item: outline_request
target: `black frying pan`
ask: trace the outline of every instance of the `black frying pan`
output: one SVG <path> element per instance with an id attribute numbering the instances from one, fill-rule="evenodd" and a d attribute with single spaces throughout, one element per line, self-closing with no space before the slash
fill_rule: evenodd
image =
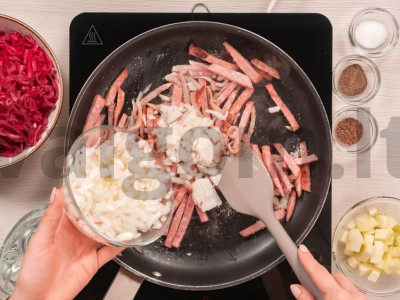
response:
<path id="1" fill-rule="evenodd" d="M 113 52 L 96 68 L 84 85 L 75 102 L 69 122 L 66 144 L 67 150 L 81 132 L 93 98 L 96 93 L 105 95 L 108 87 L 123 68 L 127 67 L 129 76 L 121 88 L 126 92 L 127 102 L 124 109 L 129 112 L 130 108 L 129 100 L 134 97 L 150 83 L 155 87 L 163 84 L 163 76 L 170 72 L 171 65 L 188 63 L 188 46 L 192 42 L 212 53 L 220 53 L 223 49 L 222 42 L 226 40 L 249 59 L 257 57 L 268 62 L 280 71 L 283 80 L 274 82 L 275 88 L 299 121 L 301 129 L 293 134 L 284 128 L 287 122 L 281 113 L 269 114 L 266 109 L 274 104 L 262 88 L 257 89 L 252 98 L 255 102 L 257 113 L 256 129 L 251 142 L 261 145 L 277 141 L 282 142 L 288 150 L 294 150 L 299 141 L 306 140 L 310 151 L 319 157 L 319 161 L 311 165 L 312 193 L 305 193 L 297 203 L 294 214 L 290 222 L 284 225 L 291 238 L 298 244 L 305 238 L 315 223 L 324 204 L 330 183 L 331 161 L 331 142 L 329 122 L 321 101 L 313 85 L 297 64 L 279 48 L 260 36 L 235 26 L 219 23 L 197 21 L 172 24 L 151 30 L 128 41 Z M 201 224 L 195 213 L 180 248 L 175 250 L 166 249 L 163 245 L 164 237 L 142 249 L 142 254 L 133 249 L 126 250 L 117 260 L 123 266 L 145 279 L 158 284 L 179 289 L 204 290 L 223 288 L 241 283 L 260 275 L 275 266 L 283 260 L 283 255 L 268 232 L 264 230 L 249 238 L 243 238 L 238 232 L 255 222 L 254 218 L 236 213 L 225 202 L 222 206 L 209 212 L 209 222 Z"/>

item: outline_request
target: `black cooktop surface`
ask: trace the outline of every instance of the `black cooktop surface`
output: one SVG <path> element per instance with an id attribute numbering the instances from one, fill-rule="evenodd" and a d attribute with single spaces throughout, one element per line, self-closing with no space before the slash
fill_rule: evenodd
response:
<path id="1" fill-rule="evenodd" d="M 260 35 L 274 43 L 292 57 L 310 78 L 321 98 L 328 115 L 331 116 L 331 107 L 332 37 L 332 28 L 328 19 L 318 14 L 250 14 L 226 13 L 222 14 L 140 13 L 84 13 L 79 15 L 71 22 L 70 31 L 70 110 L 83 85 L 96 66 L 114 50 L 128 40 L 139 34 L 156 27 L 172 23 L 194 20 L 206 20 L 231 24 L 247 29 Z M 235 287 L 217 291 L 199 292 L 179 291 L 162 287 L 146 282 L 142 286 L 135 299 L 193 299 L 291 299 L 288 285 L 296 280 L 285 261 L 265 276 L 253 280 Z M 329 269 L 331 245 L 330 241 L 331 223 L 331 195 L 329 195 L 324 208 L 316 224 L 304 242 Z M 102 299 L 118 269 L 113 261 L 102 269 L 76 299 Z"/>

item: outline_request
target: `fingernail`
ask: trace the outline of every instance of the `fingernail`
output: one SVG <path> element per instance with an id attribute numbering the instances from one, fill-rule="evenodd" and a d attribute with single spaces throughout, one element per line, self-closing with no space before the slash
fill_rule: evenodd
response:
<path id="1" fill-rule="evenodd" d="M 50 199 L 49 203 L 51 204 L 54 203 L 55 198 L 56 194 L 56 188 L 54 187 L 51 193 Z"/>
<path id="2" fill-rule="evenodd" d="M 290 289 L 293 295 L 296 299 L 300 296 L 301 291 L 300 290 L 296 285 L 292 284 L 291 286 L 290 284 Z"/>
<path id="3" fill-rule="evenodd" d="M 308 248 L 304 245 L 302 243 L 299 247 L 300 251 L 305 253 L 309 252 Z"/>

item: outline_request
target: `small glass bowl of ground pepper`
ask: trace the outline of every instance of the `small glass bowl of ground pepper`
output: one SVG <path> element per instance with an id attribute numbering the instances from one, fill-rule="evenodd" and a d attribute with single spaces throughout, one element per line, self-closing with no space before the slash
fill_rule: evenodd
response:
<path id="1" fill-rule="evenodd" d="M 333 82 L 333 89 L 337 97 L 344 102 L 351 105 L 360 105 L 369 101 L 374 98 L 380 88 L 381 80 L 379 69 L 374 62 L 363 56 L 355 55 L 345 56 L 342 60 L 340 60 L 334 69 L 332 78 Z"/>
<path id="2" fill-rule="evenodd" d="M 333 130 L 332 138 L 337 149 L 343 152 L 351 154 L 356 154 L 364 152 L 370 149 L 376 142 L 378 134 L 378 126 L 376 120 L 368 110 L 360 107 L 347 107 L 340 110 L 335 114 L 332 126 Z"/>

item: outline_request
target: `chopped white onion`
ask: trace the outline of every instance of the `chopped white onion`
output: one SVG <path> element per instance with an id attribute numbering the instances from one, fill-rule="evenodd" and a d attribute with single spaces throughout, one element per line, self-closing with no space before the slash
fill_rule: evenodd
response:
<path id="1" fill-rule="evenodd" d="M 272 113 L 276 113 L 280 111 L 280 107 L 279 106 L 276 106 L 268 108 L 269 113 L 274 114 Z"/>
<path id="2" fill-rule="evenodd" d="M 72 193 L 78 205 L 82 211 L 95 227 L 110 238 L 120 242 L 128 243 L 140 237 L 142 233 L 146 232 L 152 229 L 160 229 L 170 210 L 171 202 L 162 203 L 163 197 L 152 200 L 142 200 L 146 193 L 156 190 L 160 186 L 167 188 L 168 175 L 156 173 L 155 162 L 143 160 L 147 152 L 152 151 L 147 142 L 141 140 L 137 142 L 126 133 L 119 132 L 114 135 L 114 142 L 107 140 L 99 147 L 87 147 L 76 152 L 74 159 L 68 159 L 71 170 L 69 177 Z"/>
<path id="3" fill-rule="evenodd" d="M 222 204 L 222 203 L 216 191 L 208 178 L 202 178 L 200 179 L 196 179 L 192 184 L 193 194 L 192 192 L 194 202 L 204 211 L 207 211 L 213 208 Z"/>

